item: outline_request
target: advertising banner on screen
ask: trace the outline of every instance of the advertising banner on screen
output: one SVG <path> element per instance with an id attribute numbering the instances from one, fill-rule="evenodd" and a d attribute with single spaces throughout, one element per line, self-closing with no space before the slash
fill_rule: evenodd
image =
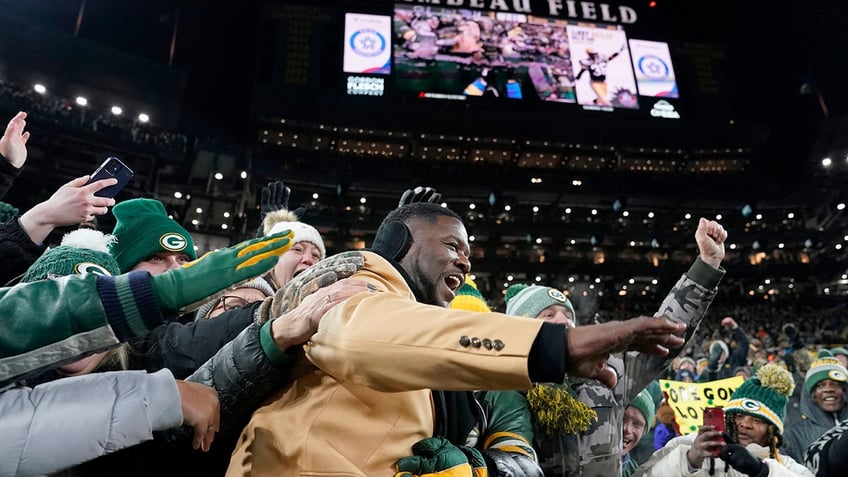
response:
<path id="1" fill-rule="evenodd" d="M 634 39 L 630 39 L 629 43 L 639 94 L 643 96 L 670 98 L 679 98 L 677 83 L 667 43 Z"/>
<path id="2" fill-rule="evenodd" d="M 669 406 L 674 410 L 675 418 L 681 434 L 689 434 L 695 432 L 702 424 L 704 407 L 723 407 L 730 399 L 731 394 L 745 381 L 740 375 L 731 378 L 701 383 L 697 383 L 667 380 L 659 380 L 661 390 L 666 395 Z"/>
<path id="3" fill-rule="evenodd" d="M 364 74 L 381 74 L 388 75 L 391 71 L 391 17 L 384 15 L 376 15 L 353 13 L 346 13 L 345 22 L 343 70 L 347 73 Z"/>

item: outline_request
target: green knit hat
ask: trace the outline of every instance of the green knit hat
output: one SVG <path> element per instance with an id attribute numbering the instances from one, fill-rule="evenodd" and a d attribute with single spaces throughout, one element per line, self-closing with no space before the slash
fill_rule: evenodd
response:
<path id="1" fill-rule="evenodd" d="M 791 373 L 782 367 L 770 363 L 759 368 L 756 376 L 749 378 L 738 388 L 732 394 L 730 400 L 724 407 L 725 414 L 740 413 L 759 418 L 774 425 L 780 434 L 783 435 L 783 422 L 789 397 L 794 389 L 794 381 Z"/>
<path id="2" fill-rule="evenodd" d="M 637 394 L 629 404 L 631 406 L 639 410 L 644 416 L 646 423 L 646 431 L 652 427 L 656 411 L 652 397 L 647 389 L 644 389 Z"/>
<path id="3" fill-rule="evenodd" d="M 842 355 L 848 357 L 848 350 L 843 347 L 833 347 L 835 348 L 830 348 L 830 351 L 833 356 Z"/>
<path id="4" fill-rule="evenodd" d="M 808 394 L 812 393 L 817 384 L 827 379 L 835 381 L 841 384 L 845 384 L 848 379 L 848 372 L 828 349 L 823 349 L 818 352 L 817 359 L 813 361 L 805 376 L 804 386 L 805 390 Z"/>
<path id="5" fill-rule="evenodd" d="M 465 281 L 461 287 L 457 290 L 455 298 L 450 302 L 450 307 L 454 309 L 460 309 L 469 311 L 486 312 L 492 311 L 479 291 L 475 282 L 467 275 Z"/>
<path id="6" fill-rule="evenodd" d="M 58 247 L 52 248 L 43 253 L 27 270 L 20 281 L 24 283 L 40 280 L 53 276 L 64 276 L 77 274 L 92 273 L 102 275 L 118 275 L 120 271 L 117 263 L 109 252 L 109 244 L 114 242 L 114 237 L 92 229 L 77 229 L 65 235 Z"/>
<path id="7" fill-rule="evenodd" d="M 508 288 L 505 295 L 506 305 L 506 314 L 525 317 L 535 318 L 545 309 L 554 305 L 562 305 L 569 309 L 576 322 L 576 314 L 573 306 L 568 298 L 558 289 L 536 285 L 514 284 Z"/>
<path id="8" fill-rule="evenodd" d="M 192 237 L 184 228 L 168 216 L 162 203 L 157 200 L 144 198 L 137 198 L 120 202 L 113 207 L 112 211 L 117 221 L 113 231 L 118 242 L 111 244 L 111 251 L 120 267 L 121 272 L 125 273 L 144 260 L 159 252 L 178 252 L 185 253 L 193 260 L 197 258 Z"/>

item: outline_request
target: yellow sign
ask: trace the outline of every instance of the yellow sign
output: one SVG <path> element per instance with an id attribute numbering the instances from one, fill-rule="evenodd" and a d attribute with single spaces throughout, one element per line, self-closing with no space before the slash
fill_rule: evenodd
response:
<path id="1" fill-rule="evenodd" d="M 681 433 L 685 435 L 696 431 L 702 424 L 703 409 L 707 407 L 723 407 L 730 399 L 731 394 L 745 381 L 740 375 L 731 378 L 701 383 L 695 383 L 667 380 L 659 380 L 662 392 L 667 395 L 668 404 L 674 411 L 675 419 Z"/>

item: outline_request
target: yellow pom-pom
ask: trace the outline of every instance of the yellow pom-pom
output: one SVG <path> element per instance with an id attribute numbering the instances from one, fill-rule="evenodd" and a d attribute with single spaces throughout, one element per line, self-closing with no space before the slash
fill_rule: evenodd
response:
<path id="1" fill-rule="evenodd" d="M 597 420 L 597 413 L 582 402 L 573 397 L 566 386 L 543 384 L 537 384 L 527 392 L 527 401 L 534 416 L 547 436 L 554 437 L 564 434 L 572 434 L 585 431 Z"/>
<path id="2" fill-rule="evenodd" d="M 790 372 L 784 368 L 773 364 L 768 364 L 763 366 L 757 371 L 757 375 L 762 385 L 775 391 L 785 396 L 791 396 L 794 390 L 795 385 L 794 380 Z"/>

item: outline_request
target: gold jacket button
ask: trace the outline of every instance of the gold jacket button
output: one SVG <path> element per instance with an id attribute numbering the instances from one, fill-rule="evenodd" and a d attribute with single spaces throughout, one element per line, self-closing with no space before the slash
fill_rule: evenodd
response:
<path id="1" fill-rule="evenodd" d="M 505 346 L 505 344 L 499 339 L 495 339 L 492 344 L 495 350 L 498 351 L 502 350 Z"/>
<path id="2" fill-rule="evenodd" d="M 481 341 L 479 338 L 475 337 L 471 339 L 471 343 L 472 347 L 477 348 L 479 348 L 481 345 Z"/>
<path id="3" fill-rule="evenodd" d="M 463 347 L 468 347 L 471 343 L 471 339 L 467 336 L 461 336 L 459 340 L 460 345 Z"/>
<path id="4" fill-rule="evenodd" d="M 482 346 L 488 350 L 491 350 L 493 347 L 492 341 L 490 339 L 486 338 L 482 340 Z"/>

